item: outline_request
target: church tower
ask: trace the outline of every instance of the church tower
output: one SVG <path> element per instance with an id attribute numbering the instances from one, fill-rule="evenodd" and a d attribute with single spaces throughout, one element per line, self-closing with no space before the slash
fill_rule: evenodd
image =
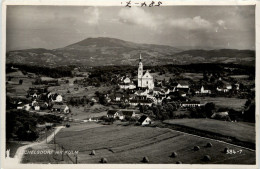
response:
<path id="1" fill-rule="evenodd" d="M 138 87 L 142 87 L 142 83 L 143 69 L 143 65 L 141 61 L 142 61 L 141 52 L 140 55 L 138 69 Z"/>

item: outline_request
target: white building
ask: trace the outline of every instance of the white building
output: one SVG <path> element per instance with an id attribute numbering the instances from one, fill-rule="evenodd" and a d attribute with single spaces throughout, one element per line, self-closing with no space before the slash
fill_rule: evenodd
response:
<path id="1" fill-rule="evenodd" d="M 144 115 L 142 116 L 141 117 L 138 121 L 140 124 L 144 126 L 144 125 L 148 125 L 151 124 L 152 120 L 147 116 Z"/>
<path id="2" fill-rule="evenodd" d="M 135 89 L 136 87 L 136 86 L 127 76 L 123 81 L 123 82 L 119 84 L 119 87 L 122 89 Z"/>
<path id="3" fill-rule="evenodd" d="M 55 98 L 55 102 L 62 102 L 63 100 L 62 96 L 61 95 L 57 95 L 56 100 Z"/>
<path id="4" fill-rule="evenodd" d="M 205 89 L 204 86 L 202 86 L 200 91 L 196 91 L 197 94 L 211 94 L 211 90 Z"/>
<path id="5" fill-rule="evenodd" d="M 152 89 L 154 88 L 154 84 L 153 77 L 151 75 L 148 71 L 148 69 L 145 73 L 144 75 L 143 72 L 143 65 L 141 61 L 142 60 L 141 55 L 140 53 L 140 57 L 138 69 L 138 87 L 149 87 L 147 88 Z"/>

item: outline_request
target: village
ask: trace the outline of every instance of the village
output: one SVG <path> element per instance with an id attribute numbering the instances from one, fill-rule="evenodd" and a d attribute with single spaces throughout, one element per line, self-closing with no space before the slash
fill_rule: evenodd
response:
<path id="1" fill-rule="evenodd" d="M 224 67 L 224 69 L 229 69 L 231 75 L 219 72 L 203 73 L 182 73 L 182 76 L 168 72 L 157 72 L 152 68 L 144 69 L 145 65 L 142 60 L 142 55 L 139 53 L 138 66 L 128 69 L 127 67 L 125 72 L 120 69 L 109 71 L 105 68 L 89 68 L 88 71 L 80 71 L 81 68 L 74 67 L 71 72 L 72 77 L 62 77 L 56 78 L 44 76 L 31 71 L 24 71 L 19 65 L 8 67 L 8 72 L 6 76 L 7 94 L 7 114 L 8 118 L 20 119 L 24 126 L 19 122 L 8 122 L 8 125 L 19 125 L 8 133 L 8 147 L 11 147 L 12 156 L 16 151 L 12 147 L 18 140 L 41 141 L 58 126 L 67 128 L 68 132 L 76 131 L 80 128 L 85 129 L 92 128 L 97 131 L 99 127 L 102 127 L 102 132 L 111 132 L 116 128 L 120 128 L 122 133 L 127 132 L 130 138 L 133 134 L 138 134 L 133 130 L 134 126 L 147 127 L 154 131 L 153 127 L 160 128 L 172 128 L 192 134 L 216 138 L 239 145 L 253 148 L 252 139 L 248 142 L 243 139 L 251 137 L 253 130 L 249 132 L 250 134 L 241 138 L 243 141 L 239 140 L 229 140 L 230 135 L 243 132 L 248 129 L 249 125 L 243 126 L 244 131 L 239 126 L 243 123 L 254 122 L 254 118 L 252 115 L 254 111 L 254 86 L 249 75 L 233 75 L 232 70 L 236 68 Z M 53 143 L 62 145 L 71 146 L 63 139 L 62 135 L 66 135 L 66 129 L 62 129 L 62 133 L 58 135 Z M 23 158 L 24 163 L 36 161 L 32 155 L 26 154 Z M 230 129 L 237 131 L 233 133 L 222 130 L 224 123 L 230 123 Z M 111 130 L 104 131 L 102 126 L 110 126 Z M 82 162 L 92 162 L 89 158 L 85 159 L 81 158 Z M 228 136 L 219 135 L 216 130 L 223 134 Z M 95 148 L 87 151 L 96 151 Z M 199 123 L 206 123 L 205 126 Z M 195 127 L 191 131 L 190 127 Z M 103 138 L 107 134 L 102 134 Z M 92 147 L 97 147 L 93 143 Z M 102 156 L 97 156 L 94 158 L 99 158 Z M 129 131 L 125 131 L 128 127 Z"/>
<path id="2" fill-rule="evenodd" d="M 223 77 L 219 77 L 216 81 L 217 86 L 212 84 L 199 85 L 189 84 L 189 81 L 181 80 L 175 81 L 170 78 L 169 80 L 158 80 L 154 78 L 149 71 L 143 69 L 142 57 L 140 53 L 137 73 L 138 77 L 134 77 L 130 75 L 121 76 L 117 76 L 115 90 L 105 91 L 101 92 L 97 90 L 91 97 L 87 96 L 88 91 L 82 96 L 78 96 L 72 95 L 69 89 L 65 92 L 60 92 L 54 86 L 63 86 L 60 88 L 67 86 L 77 93 L 79 89 L 80 85 L 75 85 L 75 82 L 78 83 L 83 80 L 75 80 L 71 83 L 67 80 L 60 80 L 49 77 L 44 77 L 36 78 L 34 84 L 27 90 L 26 101 L 18 100 L 13 99 L 13 104 L 16 105 L 17 109 L 22 109 L 27 111 L 51 113 L 54 114 L 59 115 L 67 120 L 73 121 L 73 112 L 70 107 L 75 105 L 88 103 L 91 105 L 98 104 L 105 105 L 107 113 L 107 118 L 119 119 L 120 120 L 132 118 L 139 118 L 142 125 L 150 124 L 155 117 L 153 113 L 148 113 L 143 110 L 145 106 L 146 110 L 157 105 L 171 105 L 172 111 L 192 109 L 203 107 L 210 102 L 199 98 L 202 98 L 219 95 L 219 97 L 230 97 L 230 93 L 245 93 L 245 87 L 240 89 L 241 82 L 231 83 L 222 79 Z M 228 111 L 221 109 L 211 114 L 212 119 L 216 117 L 221 119 L 230 120 Z M 16 78 L 9 75 L 7 75 L 7 85 L 12 85 L 12 79 Z M 31 73 L 27 73 L 29 78 L 36 76 Z M 79 73 L 79 72 L 75 67 L 74 72 Z M 212 74 L 208 78 L 210 82 Z M 240 109 L 242 115 L 244 110 Z M 51 92 L 47 90 L 53 88 Z M 22 79 L 18 82 L 21 83 Z M 197 100 L 193 99 L 194 96 Z M 116 109 L 112 107 L 118 107 Z"/>

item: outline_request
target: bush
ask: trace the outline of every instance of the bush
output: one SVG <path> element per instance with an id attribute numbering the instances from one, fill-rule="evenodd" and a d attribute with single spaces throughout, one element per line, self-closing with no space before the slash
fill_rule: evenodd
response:
<path id="1" fill-rule="evenodd" d="M 148 157 L 143 157 L 143 158 L 142 162 L 145 163 L 149 163 L 149 161 Z"/>
<path id="2" fill-rule="evenodd" d="M 210 143 L 207 143 L 206 147 L 212 147 L 212 143 L 208 142 Z"/>
<path id="3" fill-rule="evenodd" d="M 100 162 L 103 163 L 108 163 L 108 160 L 105 158 L 101 158 Z"/>
<path id="4" fill-rule="evenodd" d="M 90 154 L 91 155 L 95 155 L 95 153 L 96 155 L 95 150 L 92 150 Z"/>
<path id="5" fill-rule="evenodd" d="M 203 158 L 203 161 L 211 161 L 211 157 L 209 155 L 205 155 Z"/>
<path id="6" fill-rule="evenodd" d="M 193 150 L 195 151 L 199 151 L 200 149 L 200 147 L 198 146 L 194 146 Z"/>
<path id="7" fill-rule="evenodd" d="M 224 153 L 226 153 L 226 155 L 229 149 L 227 146 L 225 149 L 224 147 Z"/>
<path id="8" fill-rule="evenodd" d="M 171 157 L 175 158 L 176 156 L 177 158 L 177 153 L 175 152 L 174 151 L 171 155 Z"/>

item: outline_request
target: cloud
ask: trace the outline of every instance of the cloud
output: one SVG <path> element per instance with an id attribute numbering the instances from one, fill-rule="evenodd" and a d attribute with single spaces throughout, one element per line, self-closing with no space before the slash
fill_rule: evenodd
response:
<path id="1" fill-rule="evenodd" d="M 175 19 L 169 20 L 170 27 L 171 26 L 178 28 L 192 30 L 203 30 L 212 29 L 213 27 L 212 23 L 208 21 L 207 20 L 200 17 L 200 16 L 196 16 L 192 18 L 189 18 Z"/>
<path id="2" fill-rule="evenodd" d="M 84 16 L 85 16 L 84 20 L 85 18 L 84 22 L 88 23 L 90 25 L 96 25 L 100 22 L 99 21 L 100 16 L 98 8 L 94 7 L 89 7 L 91 8 L 84 9 Z"/>
<path id="3" fill-rule="evenodd" d="M 133 25 L 137 25 L 152 29 L 152 30 L 156 30 L 158 27 L 158 21 L 159 19 L 151 14 L 151 13 L 146 12 L 144 9 L 136 7 L 131 7 L 133 8 L 124 8 L 119 11 L 119 21 L 125 23 Z"/>

